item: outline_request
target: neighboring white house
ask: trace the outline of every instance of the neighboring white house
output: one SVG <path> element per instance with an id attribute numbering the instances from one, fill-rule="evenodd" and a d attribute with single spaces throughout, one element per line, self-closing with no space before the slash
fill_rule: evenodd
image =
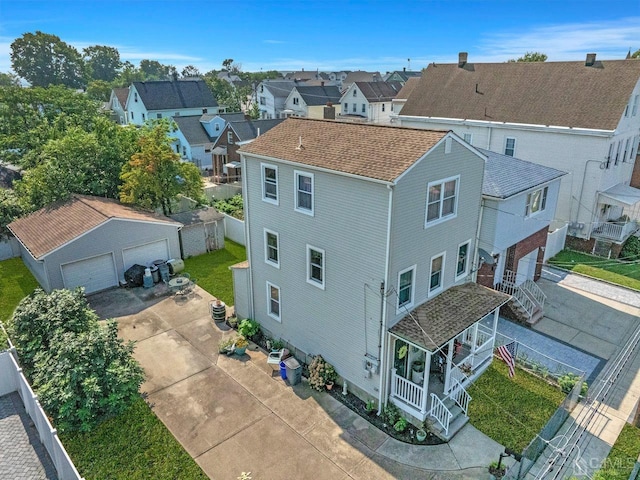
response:
<path id="1" fill-rule="evenodd" d="M 588 54 L 585 62 L 536 62 L 468 63 L 466 53 L 460 53 L 458 64 L 429 64 L 398 116 L 400 125 L 421 128 L 451 129 L 472 145 L 569 172 L 562 180 L 553 229 L 568 224 L 569 234 L 595 243 L 594 239 L 621 243 L 637 228 L 637 209 L 640 202 L 640 190 L 629 186 L 640 136 L 640 60 L 596 60 L 596 54 Z"/>
<path id="2" fill-rule="evenodd" d="M 117 88 L 112 89 L 108 103 L 108 108 L 112 113 L 112 119 L 121 125 L 127 124 L 126 102 L 128 97 L 129 87 Z"/>
<path id="3" fill-rule="evenodd" d="M 210 89 L 203 80 L 192 78 L 192 79 L 140 82 L 135 82 L 130 86 L 126 106 L 129 124 L 142 125 L 148 120 L 184 116 L 200 116 L 204 114 L 218 114 L 218 104 Z"/>
<path id="4" fill-rule="evenodd" d="M 260 112 L 260 118 L 265 119 L 277 119 L 282 117 L 282 112 L 285 108 L 285 102 L 289 94 L 297 82 L 290 80 L 265 80 L 257 86 L 257 100 Z"/>
<path id="5" fill-rule="evenodd" d="M 322 354 L 348 383 L 350 390 L 364 397 L 376 398 L 381 406 L 390 400 L 419 422 L 429 417 L 450 437 L 454 432 L 449 409 L 455 401 L 467 406 L 469 399 L 465 389 L 492 361 L 499 307 L 508 301 L 509 296 L 475 283 L 477 241 L 485 157 L 452 133 L 364 124 L 289 118 L 241 149 L 248 262 L 234 268 L 235 307 L 258 321 L 265 332 L 287 341 L 302 361 L 308 355 Z"/>
<path id="6" fill-rule="evenodd" d="M 392 101 L 401 90 L 402 86 L 399 82 L 354 82 L 343 94 L 340 100 L 342 108 L 342 116 L 357 117 L 363 118 L 370 122 L 377 123 L 389 123 L 390 116 L 393 112 Z"/>
<path id="7" fill-rule="evenodd" d="M 285 101 L 285 110 L 281 113 L 285 116 L 294 116 L 320 119 L 324 118 L 324 108 L 329 103 L 334 106 L 336 115 L 340 113 L 340 103 L 341 93 L 337 86 L 329 86 L 325 85 L 313 86 L 298 85 L 293 87 Z"/>

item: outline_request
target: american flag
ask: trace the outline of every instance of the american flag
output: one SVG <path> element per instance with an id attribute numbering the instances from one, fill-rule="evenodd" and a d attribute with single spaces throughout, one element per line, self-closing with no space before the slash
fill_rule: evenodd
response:
<path id="1" fill-rule="evenodd" d="M 497 352 L 498 357 L 502 359 L 507 365 L 509 369 L 509 377 L 513 377 L 515 373 L 515 349 L 516 345 L 514 340 L 508 344 L 502 345 L 497 348 Z"/>

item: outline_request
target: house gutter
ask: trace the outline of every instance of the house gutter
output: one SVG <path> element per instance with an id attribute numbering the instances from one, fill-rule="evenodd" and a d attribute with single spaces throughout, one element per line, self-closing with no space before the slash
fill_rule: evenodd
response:
<path id="1" fill-rule="evenodd" d="M 388 361 L 386 344 L 387 314 L 386 290 L 389 284 L 390 252 L 391 225 L 392 219 L 393 195 L 393 185 L 387 185 L 388 193 L 388 211 L 387 234 L 386 243 L 384 280 L 381 284 L 381 304 L 380 333 L 378 351 L 380 374 L 380 383 L 378 389 L 379 393 L 378 400 L 378 415 L 382 414 L 382 405 L 386 404 L 388 385 L 387 377 L 388 369 Z"/>
<path id="2" fill-rule="evenodd" d="M 246 164 L 247 164 L 245 155 L 241 153 L 240 156 L 241 160 L 242 178 L 242 187 L 244 196 L 243 207 L 245 230 L 245 245 L 247 257 L 249 261 L 248 273 L 249 277 L 248 282 L 249 289 L 248 294 L 250 318 L 255 318 L 254 303 L 252 264 L 250 239 L 249 214 L 249 210 L 247 206 L 249 202 L 249 191 L 247 185 L 247 173 Z"/>

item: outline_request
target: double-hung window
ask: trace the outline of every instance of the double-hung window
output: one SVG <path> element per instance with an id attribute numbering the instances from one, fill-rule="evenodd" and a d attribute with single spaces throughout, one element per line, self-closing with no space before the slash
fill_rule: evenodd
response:
<path id="1" fill-rule="evenodd" d="M 429 295 L 437 293 L 443 289 L 443 278 L 445 254 L 443 253 L 436 256 L 432 257 L 431 262 L 429 291 Z"/>
<path id="2" fill-rule="evenodd" d="M 412 307 L 414 302 L 414 283 L 416 266 L 415 265 L 399 272 L 398 277 L 398 302 L 397 307 L 398 311 L 401 309 L 407 309 Z"/>
<path id="3" fill-rule="evenodd" d="M 640 95 L 635 95 L 634 97 L 632 109 L 632 116 L 635 116 L 637 113 L 638 108 L 638 104 L 640 100 Z"/>
<path id="4" fill-rule="evenodd" d="M 457 213 L 457 204 L 459 176 L 457 176 L 429 183 L 427 189 L 427 202 L 425 227 L 438 223 L 447 219 L 455 217 Z"/>
<path id="5" fill-rule="evenodd" d="M 263 183 L 262 193 L 263 201 L 264 201 L 278 205 L 278 171 L 277 167 L 272 165 L 262 164 L 262 185 Z"/>
<path id="6" fill-rule="evenodd" d="M 459 245 L 458 249 L 458 253 L 456 269 L 456 279 L 462 278 L 467 275 L 469 262 L 468 261 L 469 257 L 470 241 L 468 241 Z"/>
<path id="7" fill-rule="evenodd" d="M 279 268 L 279 237 L 277 233 L 266 229 L 264 229 L 265 243 L 265 262 Z"/>
<path id="8" fill-rule="evenodd" d="M 281 321 L 281 317 L 280 313 L 281 311 L 280 288 L 274 285 L 267 281 L 267 311 L 268 315 L 278 321 Z"/>
<path id="9" fill-rule="evenodd" d="M 622 157 L 622 161 L 625 162 L 626 162 L 627 158 L 627 152 L 629 151 L 630 141 L 632 139 L 628 138 L 627 138 L 625 143 L 624 152 Z M 629 155 L 629 160 L 631 157 L 631 155 Z"/>
<path id="10" fill-rule="evenodd" d="M 530 216 L 544 210 L 546 206 L 546 202 L 548 190 L 548 187 L 544 187 L 544 188 L 536 190 L 532 192 L 527 195 L 527 200 L 525 212 L 525 216 Z"/>
<path id="11" fill-rule="evenodd" d="M 473 137 L 472 133 L 464 133 L 463 136 L 464 141 L 469 144 L 472 145 L 472 137 Z"/>
<path id="12" fill-rule="evenodd" d="M 504 154 L 508 156 L 515 156 L 515 153 L 516 139 L 511 137 L 507 137 L 505 141 L 505 147 Z"/>
<path id="13" fill-rule="evenodd" d="M 313 197 L 314 193 L 314 178 L 312 174 L 295 171 L 295 210 L 312 216 L 314 212 L 314 201 Z"/>
<path id="14" fill-rule="evenodd" d="M 325 254 L 324 250 L 308 245 L 307 246 L 307 282 L 322 289 L 325 287 Z"/>

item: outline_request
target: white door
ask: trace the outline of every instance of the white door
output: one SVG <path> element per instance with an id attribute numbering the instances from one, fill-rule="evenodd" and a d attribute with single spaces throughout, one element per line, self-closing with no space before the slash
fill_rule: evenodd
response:
<path id="1" fill-rule="evenodd" d="M 536 249 L 531 252 L 519 260 L 517 269 L 516 284 L 519 285 L 527 280 L 532 280 L 534 277 L 538 253 L 538 249 Z"/>
<path id="2" fill-rule="evenodd" d="M 148 266 L 155 260 L 169 260 L 169 255 L 168 242 L 166 238 L 161 240 L 141 245 L 125 249 L 123 249 L 123 255 L 124 269 L 125 271 L 132 266 L 136 264 Z"/>
<path id="3" fill-rule="evenodd" d="M 84 287 L 87 294 L 102 290 L 118 285 L 117 275 L 113 255 L 109 253 L 61 265 L 64 286 L 68 289 L 73 289 L 79 286 Z"/>

